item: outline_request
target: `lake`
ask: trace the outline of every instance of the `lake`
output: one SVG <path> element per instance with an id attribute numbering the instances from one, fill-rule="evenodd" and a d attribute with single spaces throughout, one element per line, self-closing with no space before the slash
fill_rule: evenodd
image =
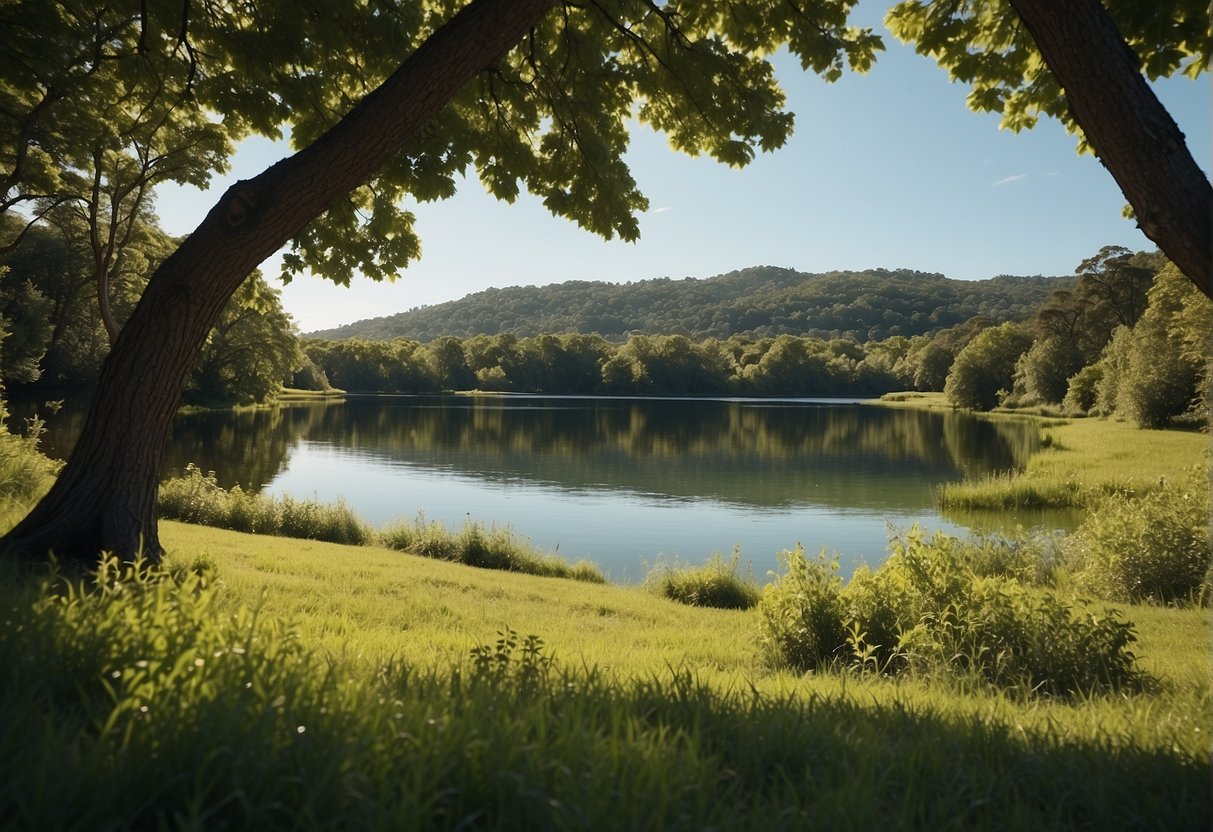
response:
<path id="1" fill-rule="evenodd" d="M 714 552 L 728 554 L 737 546 L 760 582 L 778 565 L 776 553 L 800 543 L 812 554 L 824 547 L 839 554 L 846 574 L 859 562 L 878 563 L 886 554 L 889 531 L 916 523 L 957 533 L 966 528 L 935 510 L 932 488 L 941 482 L 1021 467 L 1040 440 L 1037 427 L 1027 420 L 984 420 L 967 413 L 891 409 L 845 399 L 643 399 L 524 396 L 368 396 L 243 412 L 196 412 L 177 417 L 166 456 L 165 476 L 179 475 L 189 462 L 215 472 L 223 485 L 326 501 L 344 500 L 376 526 L 422 513 L 455 529 L 469 519 L 507 526 L 545 550 L 573 560 L 583 557 L 596 561 L 614 582 L 641 581 L 646 566 L 660 559 L 699 563 Z M 43 448 L 54 456 L 65 457 L 83 421 L 82 409 L 66 407 L 48 416 Z M 11 404 L 16 423 L 32 411 L 17 400 Z"/>

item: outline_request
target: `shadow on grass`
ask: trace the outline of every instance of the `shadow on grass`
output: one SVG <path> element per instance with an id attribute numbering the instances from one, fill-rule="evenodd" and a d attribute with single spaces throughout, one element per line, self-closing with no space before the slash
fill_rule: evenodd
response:
<path id="1" fill-rule="evenodd" d="M 997 699 L 967 712 L 944 693 L 899 687 L 881 703 L 868 683 L 783 695 L 721 691 L 678 669 L 660 678 L 625 680 L 551 661 L 538 639 L 507 632 L 454 667 L 370 667 L 314 656 L 281 621 L 224 606 L 203 575 L 120 575 L 113 567 L 91 585 L 54 578 L 35 587 L 6 568 L 0 594 L 5 620 L 0 639 L 0 815 L 20 829 L 144 828 L 329 829 L 349 828 L 618 829 L 980 828 L 1209 829 L 1209 761 L 1156 738 L 1124 737 L 1098 730 L 1019 728 L 1020 705 Z"/>

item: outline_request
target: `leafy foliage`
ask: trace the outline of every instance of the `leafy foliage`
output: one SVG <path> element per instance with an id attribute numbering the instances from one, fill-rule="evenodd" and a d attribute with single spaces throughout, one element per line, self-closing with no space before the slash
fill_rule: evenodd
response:
<path id="1" fill-rule="evenodd" d="M 547 286 L 491 289 L 457 300 L 309 334 L 318 338 L 411 339 L 428 342 L 444 336 L 467 338 L 482 334 L 510 333 L 520 337 L 551 333 L 598 334 L 615 341 L 629 333 L 725 339 L 737 333 L 757 338 L 787 334 L 827 338 L 848 337 L 861 342 L 932 333 L 982 315 L 994 322 L 1028 319 L 1051 290 L 1070 285 L 1070 279 L 1004 276 L 984 281 L 951 280 L 939 275 L 902 270 L 810 274 L 772 267 L 756 267 L 700 280 L 666 278 L 618 284 L 573 281 Z"/>
<path id="2" fill-rule="evenodd" d="M 764 592 L 759 608 L 762 642 L 773 660 L 802 671 L 836 665 L 887 673 L 906 671 L 954 674 L 1031 694 L 1068 695 L 1135 685 L 1141 681 L 1130 646 L 1135 639 L 1133 626 L 1112 613 L 1100 615 L 1078 610 L 1049 593 L 1028 588 L 1013 578 L 980 575 L 976 570 L 991 567 L 989 544 L 969 547 L 957 539 L 938 533 L 928 539 L 916 526 L 892 542 L 893 553 L 877 571 L 861 569 L 845 587 L 835 573 L 838 566 L 821 554 L 816 562 L 808 562 L 800 548 L 784 553 L 785 571 Z"/>
<path id="3" fill-rule="evenodd" d="M 1020 357 L 1032 344 L 1031 336 L 1020 326 L 1010 322 L 982 331 L 958 354 L 947 379 L 944 392 L 954 406 L 988 411 L 999 404 L 1001 397 L 1012 390 L 1015 366 Z"/>
<path id="4" fill-rule="evenodd" d="M 1170 602 L 1209 599 L 1209 571 L 1211 567 L 1209 487 L 1207 473 L 1198 466 L 1179 482 L 1164 482 L 1162 487 L 1145 494 L 1111 494 L 1093 507 L 1078 530 L 1067 541 L 1067 556 L 1079 585 L 1103 597 L 1121 601 L 1143 601 Z"/>
<path id="5" fill-rule="evenodd" d="M 291 319 L 282 308 L 278 291 L 269 286 L 259 274 L 254 273 L 228 302 L 202 348 L 187 384 L 185 398 L 188 402 L 208 404 L 225 403 L 248 404 L 272 399 L 281 388 L 284 380 L 292 377 L 302 362 Z"/>
<path id="6" fill-rule="evenodd" d="M 760 641 L 769 659 L 776 664 L 802 671 L 826 667 L 832 662 L 845 660 L 846 635 L 843 604 L 840 597 L 841 579 L 837 574 L 839 563 L 822 552 L 812 561 L 805 557 L 803 548 L 798 544 L 793 550 L 786 550 L 779 555 L 783 570 L 764 590 L 758 606 Z"/>
<path id="7" fill-rule="evenodd" d="M 1060 119 L 1070 133 L 1081 133 L 1065 101 L 1063 92 L 1010 3 L 973 0 L 907 0 L 896 5 L 886 14 L 886 24 L 897 39 L 913 43 L 916 51 L 937 61 L 953 79 L 972 87 L 966 103 L 973 111 L 1001 113 L 1003 128 L 1017 131 L 1035 126 L 1041 115 Z M 1193 78 L 1208 70 L 1213 54 L 1209 33 L 1209 7 L 1200 0 L 1164 0 L 1146 5 L 1130 0 L 1104 0 L 1103 5 L 1115 22 L 1144 73 L 1151 79 L 1181 73 Z M 1080 138 L 1080 149 L 1087 149 L 1085 140 Z"/>

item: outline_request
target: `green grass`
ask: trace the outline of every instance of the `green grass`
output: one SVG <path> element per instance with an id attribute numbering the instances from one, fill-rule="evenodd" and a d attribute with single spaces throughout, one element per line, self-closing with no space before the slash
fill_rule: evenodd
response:
<path id="1" fill-rule="evenodd" d="M 1192 431 L 1140 429 L 1119 421 L 1086 418 L 1069 420 L 1041 419 L 1042 447 L 1030 457 L 1023 472 L 993 474 L 978 479 L 940 485 L 936 498 L 942 509 L 980 509 L 1088 507 L 1109 494 L 1143 493 L 1158 489 L 1163 481 L 1179 479 L 1195 464 L 1207 463 L 1210 443 L 1208 435 Z"/>
<path id="2" fill-rule="evenodd" d="M 928 678 L 883 679 L 847 673 L 798 676 L 769 669 L 758 658 L 756 613 L 688 607 L 633 588 L 486 571 L 382 549 L 263 537 L 167 522 L 161 532 L 177 580 L 104 578 L 99 588 L 67 590 L 62 579 L 39 588 L 45 571 L 0 562 L 1 633 L 0 813 L 18 828 L 689 828 L 1072 828 L 1209 828 L 1207 620 L 1190 610 L 1125 607 L 1139 625 L 1141 661 L 1159 680 L 1150 692 L 1067 701 L 1011 696 Z"/>

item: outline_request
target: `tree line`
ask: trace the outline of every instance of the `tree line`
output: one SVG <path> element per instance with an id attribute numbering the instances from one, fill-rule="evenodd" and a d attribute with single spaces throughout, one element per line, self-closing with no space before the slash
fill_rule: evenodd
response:
<path id="1" fill-rule="evenodd" d="M 943 390 L 955 406 L 985 410 L 998 406 L 1047 406 L 1082 415 L 1118 415 L 1141 427 L 1158 428 L 1186 417 L 1205 424 L 1209 414 L 1210 368 L 1213 364 L 1213 303 L 1159 254 L 1130 253 L 1125 248 L 1107 247 L 1080 265 L 1074 289 L 1055 291 L 1026 324 L 1008 323 L 982 331 L 956 355 Z"/>
<path id="2" fill-rule="evenodd" d="M 695 339 L 746 335 L 757 339 L 785 334 L 864 341 L 927 334 L 981 315 L 997 321 L 1027 319 L 1051 291 L 1069 287 L 1073 278 L 1003 276 L 981 281 L 957 280 L 919 271 L 878 269 L 809 274 L 785 268 L 757 266 L 701 280 L 660 278 L 629 283 L 574 281 L 545 286 L 520 286 L 490 289 L 456 300 L 312 333 L 311 337 L 389 339 L 401 337 L 426 342 L 448 335 L 469 338 L 479 334 L 511 333 L 520 337 L 552 333 L 594 333 L 616 341 L 632 333 L 680 334 Z"/>
<path id="3" fill-rule="evenodd" d="M 85 389 L 95 384 L 110 346 L 109 328 L 122 329 L 153 272 L 179 242 L 162 231 L 151 212 L 143 212 L 101 284 L 91 241 L 95 235 L 86 215 L 65 204 L 50 210 L 41 223 L 23 231 L 23 243 L 0 256 L 0 377 L 7 389 L 48 388 Z M 291 318 L 283 311 L 278 292 L 259 273 L 252 274 L 229 299 L 204 342 L 187 379 L 183 402 L 201 405 L 248 404 L 272 399 L 304 361 Z M 0 215 L 0 234 L 18 234 L 18 221 L 10 215 Z"/>
<path id="4" fill-rule="evenodd" d="M 446 335 L 427 344 L 408 339 L 381 341 L 362 339 L 302 341 L 309 364 L 296 378 L 298 385 L 321 389 L 327 384 L 352 392 L 422 393 L 465 390 L 555 394 L 656 395 L 854 396 L 872 396 L 903 389 L 942 389 L 954 347 L 946 346 L 965 341 L 967 332 L 990 322 L 980 319 L 929 336 L 895 337 L 862 343 L 848 338 L 823 339 L 810 336 L 782 335 L 757 339 L 739 335 L 726 339 L 692 339 L 682 335 L 634 335 L 618 344 L 597 335 L 574 333 L 520 337 L 509 333 L 461 339 Z"/>

